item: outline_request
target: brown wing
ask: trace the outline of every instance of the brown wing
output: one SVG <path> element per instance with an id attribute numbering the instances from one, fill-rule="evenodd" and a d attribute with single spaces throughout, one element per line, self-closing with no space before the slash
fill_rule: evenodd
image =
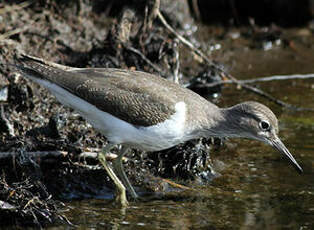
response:
<path id="1" fill-rule="evenodd" d="M 126 72 L 115 69 L 104 69 L 100 70 L 94 69 L 83 69 L 85 70 L 73 71 L 73 74 L 82 74 L 88 79 L 79 84 L 77 84 L 75 89 L 71 89 L 73 93 L 83 98 L 100 109 L 132 124 L 143 126 L 150 126 L 164 121 L 170 117 L 175 111 L 174 107 L 176 102 L 172 99 L 166 98 L 161 86 L 151 82 L 147 79 L 147 84 L 143 84 L 143 81 L 135 81 L 133 72 Z"/>
<path id="2" fill-rule="evenodd" d="M 19 61 L 23 64 L 22 71 L 37 78 L 45 79 L 52 82 L 94 105 L 98 108 L 134 125 L 139 126 L 149 126 L 154 125 L 167 119 L 175 112 L 174 106 L 178 99 L 175 95 L 172 97 L 166 97 L 173 88 L 181 87 L 168 81 L 153 75 L 142 72 L 134 71 L 127 71 L 116 69 L 78 69 L 67 71 L 54 67 L 48 65 L 35 59 L 31 59 L 27 57 Z"/>

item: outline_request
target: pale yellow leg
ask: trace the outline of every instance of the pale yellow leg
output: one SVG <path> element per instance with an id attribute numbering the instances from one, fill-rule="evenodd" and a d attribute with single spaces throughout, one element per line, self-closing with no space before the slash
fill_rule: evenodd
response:
<path id="1" fill-rule="evenodd" d="M 126 190 L 124 186 L 117 176 L 116 175 L 109 164 L 108 163 L 106 159 L 106 154 L 109 153 L 109 152 L 114 145 L 109 143 L 104 149 L 103 151 L 98 154 L 98 158 L 100 162 L 101 162 L 109 176 L 113 181 L 116 186 L 117 190 L 117 195 L 116 200 L 121 203 L 121 206 L 124 207 L 128 206 L 128 202 L 126 196 Z"/>
<path id="2" fill-rule="evenodd" d="M 138 198 L 138 196 L 135 191 L 133 187 L 129 181 L 123 169 L 122 160 L 123 157 L 128 150 L 128 148 L 123 146 L 118 156 L 113 162 L 113 167 L 119 177 L 122 181 L 123 183 L 134 199 Z"/>

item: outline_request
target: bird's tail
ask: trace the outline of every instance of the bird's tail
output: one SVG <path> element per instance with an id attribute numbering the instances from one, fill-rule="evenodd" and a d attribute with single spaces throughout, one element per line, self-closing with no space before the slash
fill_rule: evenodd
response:
<path id="1" fill-rule="evenodd" d="M 52 62 L 36 57 L 24 54 L 20 54 L 20 55 L 15 57 L 16 61 L 24 63 L 36 63 L 41 64 L 47 66 L 53 67 L 61 70 L 68 71 L 72 70 L 77 69 L 72 67 L 66 66 Z"/>
<path id="2" fill-rule="evenodd" d="M 16 64 L 9 64 L 12 66 L 19 72 L 24 75 L 24 76 L 33 78 L 37 78 L 41 79 L 43 75 L 41 69 L 42 71 L 44 63 L 39 60 L 27 55 L 21 54 L 21 55 L 17 57 L 17 55 L 15 58 Z"/>
<path id="3" fill-rule="evenodd" d="M 69 67 L 65 66 L 44 60 L 43 59 L 31 56 L 30 55 L 20 54 L 20 55 L 15 57 L 16 62 L 15 67 L 22 75 L 27 77 L 39 83 L 38 80 L 47 80 L 50 82 L 54 83 L 58 82 L 61 83 L 67 80 L 61 78 L 65 77 L 64 78 L 68 75 L 68 71 L 69 71 L 76 68 L 74 68 Z"/>

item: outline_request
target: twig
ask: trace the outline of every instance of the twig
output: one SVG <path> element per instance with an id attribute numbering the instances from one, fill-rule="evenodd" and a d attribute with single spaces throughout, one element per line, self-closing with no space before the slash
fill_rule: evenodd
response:
<path id="1" fill-rule="evenodd" d="M 245 84 L 241 83 L 244 81 L 225 80 L 227 81 L 221 81 L 213 83 L 205 84 L 198 87 L 203 88 L 208 87 L 213 87 L 218 85 L 227 84 L 237 84 L 241 86 L 241 87 L 254 93 L 260 96 L 264 97 L 280 106 L 286 107 L 286 108 L 298 111 L 314 111 L 314 108 L 310 108 L 298 107 L 288 103 L 282 101 L 259 89 L 255 87 Z"/>
<path id="2" fill-rule="evenodd" d="M 303 79 L 309 79 L 314 78 L 314 74 L 296 74 L 292 75 L 277 75 L 266 77 L 252 79 L 244 80 L 237 80 L 236 83 L 239 84 L 243 84 L 261 82 L 275 81 L 284 80 Z M 204 84 L 198 87 L 204 88 L 207 88 L 225 84 L 235 83 L 235 81 L 231 80 L 223 80 L 225 81 L 220 81 L 212 83 Z"/>
<path id="3" fill-rule="evenodd" d="M 160 12 L 159 10 L 157 15 L 160 20 L 164 26 L 180 40 L 183 44 L 187 46 L 192 50 L 204 60 L 210 65 L 215 67 L 215 68 L 219 69 L 218 67 L 214 65 L 214 63 L 210 60 L 209 59 L 202 51 L 196 48 L 193 44 L 178 33 L 169 25 L 163 16 Z"/>
<path id="4" fill-rule="evenodd" d="M 178 44 L 177 39 L 175 39 L 173 44 L 173 48 L 175 55 L 174 54 L 175 62 L 175 66 L 173 76 L 174 74 L 174 81 L 175 83 L 179 83 L 179 72 L 180 64 L 179 59 Z"/>
<path id="5" fill-rule="evenodd" d="M 60 157 L 64 157 L 69 153 L 62 151 L 39 151 L 37 152 L 26 152 L 25 155 L 26 156 L 34 158 L 38 157 L 42 159 L 53 157 L 55 158 Z M 15 157 L 18 155 L 18 152 L 0 152 L 0 159 L 5 159 Z"/>
<path id="6" fill-rule="evenodd" d="M 12 11 L 17 11 L 27 7 L 31 5 L 34 1 L 33 0 L 31 1 L 26 1 L 19 4 L 14 5 L 16 4 L 12 5 L 14 6 L 8 5 L 4 7 L 5 8 L 0 9 L 0 14 L 3 14 L 8 13 Z"/>
<path id="7" fill-rule="evenodd" d="M 294 105 L 284 102 L 278 99 L 277 99 L 269 94 L 255 87 L 250 86 L 245 84 L 242 84 L 241 86 L 246 89 L 259 95 L 266 98 L 271 101 L 277 104 L 278 105 L 285 107 L 292 110 L 299 111 L 314 111 L 314 108 L 310 108 L 298 107 Z"/>
<path id="8" fill-rule="evenodd" d="M 3 40 L 7 39 L 8 38 L 13 35 L 18 34 L 27 30 L 28 28 L 28 26 L 27 26 L 23 28 L 17 28 L 13 30 L 12 30 L 0 35 L 0 41 Z"/>
<path id="9" fill-rule="evenodd" d="M 66 157 L 68 154 L 68 152 L 62 151 L 37 151 L 35 152 L 25 152 L 24 155 L 28 157 L 35 158 L 39 158 L 43 160 L 43 159 L 52 158 Z M 78 157 L 79 159 L 84 158 L 98 159 L 98 152 L 81 152 Z M 10 158 L 15 157 L 18 155 L 18 152 L 0 152 L 0 160 L 6 159 Z M 112 161 L 117 158 L 117 154 L 111 153 L 107 153 L 106 156 L 106 160 L 111 161 Z M 122 158 L 123 162 L 125 162 L 129 159 L 126 157 L 124 157 Z"/>
<path id="10" fill-rule="evenodd" d="M 141 57 L 144 61 L 152 67 L 152 68 L 163 76 L 167 76 L 167 74 L 160 68 L 154 64 L 147 58 L 146 57 L 143 53 L 136 49 L 132 47 L 125 45 L 124 44 L 124 48 L 130 51 L 135 53 Z"/>
<path id="11" fill-rule="evenodd" d="M 98 157 L 98 152 L 83 152 L 79 154 L 79 159 L 82 158 L 88 158 L 97 159 Z M 108 161 L 112 161 L 118 157 L 117 154 L 111 153 L 106 153 L 106 160 Z M 128 161 L 128 158 L 126 157 L 122 157 L 122 161 L 124 162 Z M 100 149 L 99 152 L 101 151 Z"/>
<path id="12" fill-rule="evenodd" d="M 310 108 L 298 107 L 294 105 L 287 103 L 284 102 L 278 99 L 277 99 L 269 94 L 257 88 L 246 84 L 240 81 L 235 78 L 230 74 L 224 75 L 223 71 L 221 74 L 223 74 L 225 77 L 229 79 L 229 81 L 222 81 L 225 82 L 233 83 L 237 84 L 243 88 L 244 88 L 249 91 L 266 98 L 271 101 L 279 105 L 287 108 L 290 109 L 298 111 L 306 111 L 304 110 L 310 111 L 314 111 L 314 108 Z"/>
<path id="13" fill-rule="evenodd" d="M 176 188 L 187 190 L 196 190 L 194 189 L 180 184 L 178 184 L 168 179 L 162 179 L 162 181 L 167 183 Z"/>
<path id="14" fill-rule="evenodd" d="M 152 28 L 153 22 L 156 17 L 158 14 L 160 6 L 160 0 L 155 0 L 149 16 L 148 19 L 147 25 L 149 30 Z"/>
<path id="15" fill-rule="evenodd" d="M 239 82 L 243 83 L 247 83 L 264 82 L 271 81 L 284 80 L 301 79 L 307 79 L 314 78 L 314 74 L 295 74 L 291 75 L 274 75 L 274 76 L 258 78 L 246 80 L 240 80 Z"/>
<path id="16" fill-rule="evenodd" d="M 279 105 L 286 107 L 290 109 L 299 110 L 308 110 L 313 111 L 314 109 L 312 108 L 303 108 L 297 107 L 279 100 L 257 88 L 246 84 L 244 83 L 250 83 L 248 82 L 240 81 L 238 80 L 230 74 L 225 73 L 222 69 L 213 63 L 202 51 L 198 49 L 190 42 L 182 36 L 175 31 L 167 22 L 159 10 L 158 12 L 158 17 L 165 27 L 179 39 L 183 44 L 187 46 L 192 50 L 204 60 L 211 66 L 220 71 L 221 75 L 222 75 L 228 79 L 229 79 L 229 81 L 217 82 L 219 83 L 206 84 L 205 86 L 209 87 L 222 84 L 225 83 L 234 83 L 239 85 L 248 90 L 266 98 L 274 102 Z"/>

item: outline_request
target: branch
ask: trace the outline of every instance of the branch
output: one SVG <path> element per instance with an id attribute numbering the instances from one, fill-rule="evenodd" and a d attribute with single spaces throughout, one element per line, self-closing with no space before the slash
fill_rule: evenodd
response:
<path id="1" fill-rule="evenodd" d="M 25 155 L 26 156 L 33 158 L 38 158 L 38 157 L 42 159 L 53 158 L 63 157 L 67 156 L 68 153 L 63 151 L 39 151 L 37 152 L 26 152 Z M 16 157 L 18 156 L 18 152 L 0 152 L 0 159 L 6 159 Z"/>
<path id="2" fill-rule="evenodd" d="M 314 108 L 310 108 L 298 107 L 294 105 L 284 102 L 274 97 L 267 93 L 262 90 L 244 83 L 248 82 L 251 83 L 260 81 L 258 80 L 260 79 L 254 79 L 250 80 L 229 80 L 221 81 L 213 83 L 204 84 L 198 87 L 203 88 L 207 88 L 225 84 L 237 84 L 244 88 L 245 89 L 250 91 L 260 96 L 264 97 L 280 106 L 286 107 L 286 108 L 298 111 L 314 111 Z M 275 76 L 271 77 L 260 78 L 261 80 L 260 82 L 266 81 L 279 80 L 284 80 L 283 77 L 285 76 Z M 290 75 L 293 76 L 299 76 L 301 77 L 297 79 L 305 79 L 306 77 L 302 78 L 301 75 Z M 289 78 L 289 76 L 287 76 L 288 78 L 286 79 L 296 79 L 294 78 Z M 310 76 L 310 75 L 311 74 L 307 75 Z M 314 77 L 314 75 L 311 76 Z"/>
<path id="3" fill-rule="evenodd" d="M 155 0 L 149 16 L 148 19 L 147 25 L 149 30 L 153 27 L 152 26 L 154 20 L 158 14 L 160 6 L 160 0 Z"/>
<path id="4" fill-rule="evenodd" d="M 307 79 L 314 78 L 314 74 L 295 74 L 291 75 L 277 75 L 266 77 L 252 79 L 246 80 L 241 80 L 238 82 L 244 83 L 248 83 L 263 82 L 272 81 L 285 80 L 302 79 Z"/>
<path id="5" fill-rule="evenodd" d="M 164 26 L 180 40 L 183 44 L 187 46 L 204 60 L 211 66 L 219 71 L 221 75 L 230 80 L 226 81 L 205 85 L 205 87 L 211 85 L 209 86 L 213 86 L 225 83 L 233 83 L 237 84 L 246 89 L 250 91 L 266 98 L 271 101 L 275 102 L 277 104 L 290 109 L 297 110 L 307 110 L 314 111 L 314 109 L 312 108 L 301 108 L 284 102 L 275 98 L 269 94 L 255 87 L 246 84 L 246 83 L 250 83 L 256 81 L 256 79 L 241 81 L 238 80 L 230 74 L 225 73 L 223 69 L 213 63 L 202 51 L 198 49 L 189 41 L 175 31 L 167 22 L 159 10 L 157 15 L 160 20 Z M 281 76 L 275 76 L 270 80 L 278 80 L 284 78 Z M 270 79 L 264 79 L 260 81 L 267 81 Z M 293 77 L 299 76 L 297 77 L 301 78 L 299 74 Z M 309 78 L 313 76 L 309 75 L 306 77 Z"/>
<path id="6" fill-rule="evenodd" d="M 187 46 L 193 51 L 210 65 L 215 66 L 215 68 L 217 68 L 211 60 L 200 50 L 193 45 L 193 44 L 178 33 L 168 24 L 166 20 L 160 12 L 159 10 L 157 14 L 157 15 L 160 20 L 164 26 L 180 40 L 183 44 Z"/>
<path id="7" fill-rule="evenodd" d="M 149 65 L 156 71 L 163 76 L 167 76 L 165 72 L 160 68 L 149 60 L 144 54 L 137 49 L 126 45 L 124 45 L 124 48 L 140 56 L 142 59 L 144 61 Z"/>
<path id="8" fill-rule="evenodd" d="M 303 74 L 305 75 L 299 74 L 295 74 L 293 75 L 277 75 L 266 77 L 252 79 L 244 80 L 237 80 L 236 83 L 239 84 L 243 84 L 261 82 L 275 81 L 284 80 L 303 79 L 309 79 L 314 78 L 314 74 Z M 236 82 L 232 80 L 225 80 L 223 81 L 216 81 L 218 82 L 204 84 L 199 86 L 201 88 L 207 88 L 225 84 L 231 84 Z"/>
<path id="9" fill-rule="evenodd" d="M 53 158 L 66 157 L 69 153 L 65 151 L 38 151 L 34 152 L 26 152 L 25 155 L 31 158 L 39 158 L 42 160 L 48 159 L 49 158 Z M 98 152 L 83 152 L 78 155 L 78 159 L 84 158 L 97 159 L 98 159 Z M 11 158 L 16 157 L 18 156 L 18 152 L 0 152 L 0 160 L 3 160 Z M 111 153 L 106 153 L 106 160 L 111 161 L 112 161 L 117 158 L 117 154 Z M 129 159 L 125 157 L 124 157 L 122 158 L 123 162 L 125 162 Z M 100 149 L 99 152 L 101 151 Z"/>
<path id="10" fill-rule="evenodd" d="M 242 84 L 241 86 L 246 89 L 259 95 L 266 98 L 271 101 L 277 104 L 278 105 L 285 107 L 292 110 L 301 111 L 306 111 L 304 110 L 310 111 L 314 111 L 314 108 L 310 108 L 298 107 L 294 105 L 284 102 L 281 100 L 277 99 L 269 94 L 257 88 L 246 84 Z"/>

